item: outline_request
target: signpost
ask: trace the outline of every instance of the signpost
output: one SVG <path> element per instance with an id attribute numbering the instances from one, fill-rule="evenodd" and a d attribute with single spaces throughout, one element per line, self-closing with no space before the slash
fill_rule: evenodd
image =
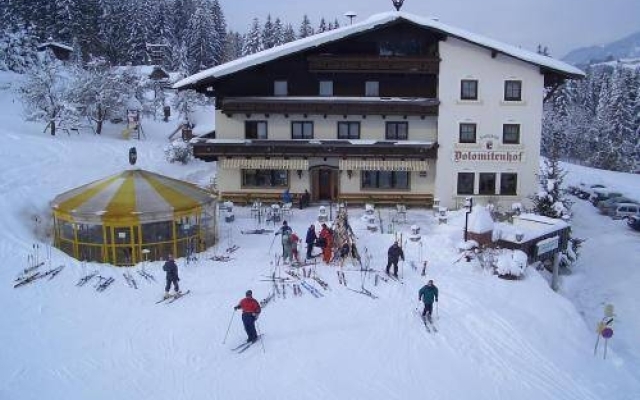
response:
<path id="1" fill-rule="evenodd" d="M 605 342 L 604 347 L 603 359 L 606 359 L 608 344 L 608 340 L 613 336 L 614 332 L 612 326 L 614 319 L 614 309 L 612 304 L 607 304 L 605 306 L 603 319 L 598 323 L 597 330 L 597 338 L 594 350 L 594 356 L 596 355 L 599 343 L 600 337 L 604 338 Z"/>

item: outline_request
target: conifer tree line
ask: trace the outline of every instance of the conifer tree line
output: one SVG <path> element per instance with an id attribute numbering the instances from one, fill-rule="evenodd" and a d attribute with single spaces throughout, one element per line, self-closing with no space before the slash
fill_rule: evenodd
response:
<path id="1" fill-rule="evenodd" d="M 545 105 L 542 129 L 542 154 L 548 157 L 556 157 L 571 162 L 598 168 L 626 172 L 640 172 L 640 68 L 633 68 L 619 62 L 616 66 L 604 65 L 597 65 L 587 68 L 585 79 L 568 81 L 554 93 L 553 97 Z"/>
<path id="2" fill-rule="evenodd" d="M 230 31 L 218 0 L 1 0 L 0 5 L 0 69 L 24 72 L 30 63 L 29 56 L 37 44 L 51 40 L 73 47 L 77 58 L 86 62 L 100 57 L 111 65 L 148 65 L 147 43 L 167 45 L 167 68 L 189 74 L 250 54 L 301 38 L 339 27 L 338 21 L 327 22 L 323 17 L 315 30 L 306 14 L 297 29 L 277 17 L 267 16 L 263 23 L 256 17 L 245 33 Z"/>

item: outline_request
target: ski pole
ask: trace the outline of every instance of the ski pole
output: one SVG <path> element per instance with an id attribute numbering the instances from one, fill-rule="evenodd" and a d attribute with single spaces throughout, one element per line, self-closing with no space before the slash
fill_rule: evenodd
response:
<path id="1" fill-rule="evenodd" d="M 436 319 L 440 320 L 439 319 L 439 308 L 437 300 L 436 302 Z"/>
<path id="2" fill-rule="evenodd" d="M 236 311 L 234 308 L 228 327 L 223 341 L 222 344 L 225 344 L 228 336 L 233 319 L 236 313 Z"/>
<path id="3" fill-rule="evenodd" d="M 277 235 L 274 235 L 274 236 L 270 245 L 268 253 L 269 255 L 272 249 L 272 247 L 275 241 Z"/>
<path id="4" fill-rule="evenodd" d="M 258 326 L 257 321 L 256 322 L 256 329 L 259 339 L 261 336 L 260 330 Z M 261 338 L 260 341 L 263 351 L 263 353 L 267 353 L 266 352 L 263 340 Z"/>

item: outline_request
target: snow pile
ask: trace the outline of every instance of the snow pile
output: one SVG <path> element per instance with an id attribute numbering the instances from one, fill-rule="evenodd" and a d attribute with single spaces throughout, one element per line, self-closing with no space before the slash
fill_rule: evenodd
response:
<path id="1" fill-rule="evenodd" d="M 492 217 L 488 210 L 484 207 L 480 206 L 475 206 L 469 216 L 469 220 L 468 231 L 480 234 L 492 231 L 494 227 L 494 222 Z"/>
<path id="2" fill-rule="evenodd" d="M 504 250 L 497 255 L 495 261 L 496 271 L 500 276 L 505 275 L 515 277 L 519 277 L 523 275 L 526 269 L 528 262 L 527 255 L 523 252 L 519 250 L 512 251 L 510 250 Z"/>

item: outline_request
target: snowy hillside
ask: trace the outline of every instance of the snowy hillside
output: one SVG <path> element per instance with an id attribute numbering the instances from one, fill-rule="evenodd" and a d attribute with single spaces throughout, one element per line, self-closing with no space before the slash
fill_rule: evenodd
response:
<path id="1" fill-rule="evenodd" d="M 328 291 L 309 280 L 324 296 L 316 299 L 306 290 L 298 297 L 290 290 L 267 305 L 257 324 L 265 339 L 239 355 L 230 350 L 246 339 L 239 316 L 232 309 L 248 288 L 261 300 L 273 290 L 265 276 L 285 269 L 271 265 L 280 247 L 272 235 L 241 235 L 240 230 L 258 227 L 248 208 L 237 207 L 234 223 L 220 222 L 221 243 L 188 265 L 184 259 L 178 259 L 182 286 L 192 293 L 171 304 L 155 304 L 163 292 L 164 275 L 158 262 L 145 267 L 159 282 L 147 281 L 134 272 L 139 289 L 129 288 L 121 275 L 125 270 L 98 264 L 85 265 L 48 246 L 44 226 L 48 220 L 48 202 L 59 193 L 128 168 L 128 147 L 138 147 L 138 167 L 200 184 L 209 184 L 215 165 L 194 161 L 185 166 L 166 162 L 162 150 L 179 121 L 143 121 L 146 140 L 122 140 L 122 125 L 108 125 L 103 136 L 64 134 L 53 137 L 42 132 L 43 125 L 22 121 L 20 103 L 13 97 L 16 75 L 0 74 L 0 256 L 0 302 L 3 306 L 3 328 L 0 332 L 0 399 L 154 399 L 406 399 L 416 397 L 464 400 L 551 399 L 568 400 L 637 399 L 640 395 L 638 337 L 640 327 L 637 262 L 640 254 L 640 236 L 619 223 L 600 217 L 588 203 L 575 204 L 576 235 L 588 238 L 583 251 L 585 255 L 573 276 L 563 277 L 562 293 L 551 292 L 545 275 L 529 268 L 523 281 L 504 281 L 460 259 L 456 246 L 462 240 L 463 213 L 453 212 L 447 224 L 438 224 L 430 210 L 409 209 L 408 223 L 396 226 L 406 239 L 413 223 L 421 227 L 422 241 L 405 243 L 406 261 L 400 265 L 404 283 L 379 281 L 377 287 L 372 274 L 362 275 L 350 262 L 344 267 L 348 286 L 356 290 L 363 286 L 378 296 L 376 300 L 339 285 L 335 267 L 317 265 L 317 274 L 329 284 Z M 371 267 L 383 271 L 394 235 L 367 231 L 360 207 L 348 210 L 360 250 L 372 255 Z M 65 269 L 52 281 L 43 280 L 15 289 L 12 281 L 25 266 L 36 245 L 47 268 L 65 264 Z M 603 303 L 613 301 L 617 308 L 616 336 L 609 342 L 607 360 L 593 354 L 595 322 L 601 318 Z M 427 333 L 416 313 L 419 288 L 432 278 L 441 290 L 435 318 L 438 333 Z M 78 280 L 92 270 L 116 281 L 101 294 L 90 284 L 77 288 Z M 317 217 L 317 208 L 295 211 L 289 222 L 300 236 Z M 640 188 L 640 176 L 617 174 L 614 182 L 627 188 Z M 615 179 L 599 171 L 578 169 L 575 180 Z M 239 246 L 228 263 L 210 260 L 234 244 Z M 410 267 L 428 261 L 427 277 Z M 380 215 L 388 222 L 391 211 L 383 210 Z M 228 339 L 222 343 L 231 320 Z"/>
<path id="2" fill-rule="evenodd" d="M 575 65 L 582 66 L 604 61 L 626 58 L 633 58 L 640 57 L 640 31 L 623 38 L 605 45 L 585 47 L 576 49 L 568 53 L 562 60 Z"/>

